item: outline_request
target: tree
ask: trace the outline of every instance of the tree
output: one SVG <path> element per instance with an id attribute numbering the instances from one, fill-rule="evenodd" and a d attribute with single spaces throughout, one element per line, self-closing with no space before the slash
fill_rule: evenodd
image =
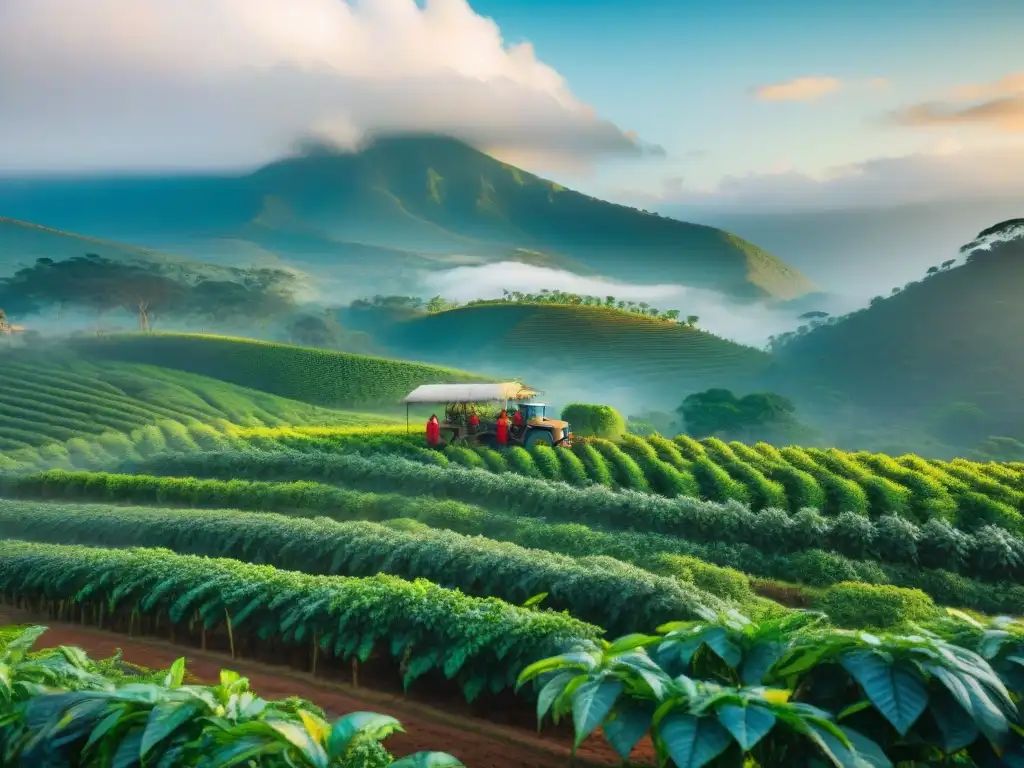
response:
<path id="1" fill-rule="evenodd" d="M 941 268 L 944 270 L 948 269 L 953 266 L 956 262 L 955 258 L 944 261 L 941 265 Z"/>
<path id="2" fill-rule="evenodd" d="M 738 399 L 729 389 L 710 389 L 686 397 L 680 407 L 676 409 L 684 421 L 688 432 L 697 437 L 724 435 L 730 438 L 742 437 L 750 440 L 759 431 L 762 435 L 768 430 L 781 427 L 790 428 L 798 426 L 795 416 L 796 408 L 793 402 L 786 397 L 773 393 L 752 393 Z"/>
<path id="3" fill-rule="evenodd" d="M 691 327 L 696 326 L 700 319 L 699 316 L 693 315 L 689 315 L 686 319 L 686 324 Z"/>
<path id="4" fill-rule="evenodd" d="M 680 314 L 680 310 L 674 310 L 665 311 L 663 316 L 665 320 L 672 321 L 676 321 Z"/>
<path id="5" fill-rule="evenodd" d="M 798 319 L 823 319 L 829 317 L 829 313 L 822 311 L 810 311 L 800 315 Z"/>
<path id="6" fill-rule="evenodd" d="M 926 272 L 927 275 L 932 275 L 938 273 L 941 269 L 937 266 L 930 266 Z"/>

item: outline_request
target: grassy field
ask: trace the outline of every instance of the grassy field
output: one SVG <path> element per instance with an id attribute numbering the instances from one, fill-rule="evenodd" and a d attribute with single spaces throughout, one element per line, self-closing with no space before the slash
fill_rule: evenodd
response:
<path id="1" fill-rule="evenodd" d="M 188 372 L 109 357 L 162 354 L 166 365 L 214 366 L 218 355 L 258 350 L 348 368 L 333 390 L 345 403 L 373 402 L 362 394 L 388 370 L 393 391 L 412 387 L 416 374 L 440 369 L 204 337 L 156 336 L 148 353 L 137 336 L 90 342 L 88 357 L 42 360 L 26 354 L 7 358 L 0 412 L 30 436 L 0 448 L 0 595 L 53 616 L 131 633 L 140 631 L 189 645 L 227 648 L 244 657 L 266 647 L 306 668 L 337 676 L 348 662 L 400 683 L 518 708 L 548 696 L 527 686 L 514 698 L 517 677 L 538 660 L 622 634 L 632 638 L 597 652 L 598 666 L 648 644 L 696 643 L 672 659 L 650 645 L 647 684 L 662 674 L 728 685 L 768 707 L 761 684 L 794 690 L 798 701 L 836 712 L 857 703 L 855 720 L 882 718 L 862 725 L 895 761 L 909 753 L 903 740 L 916 718 L 893 725 L 885 702 L 848 659 L 829 669 L 851 669 L 851 701 L 818 700 L 783 670 L 806 654 L 874 653 L 872 641 L 843 629 L 873 631 L 884 650 L 873 664 L 896 664 L 917 652 L 933 660 L 983 650 L 986 659 L 940 673 L 910 665 L 898 675 L 925 675 L 918 683 L 893 683 L 928 692 L 949 675 L 983 675 L 989 729 L 1003 756 L 1018 748 L 1015 706 L 1024 690 L 1012 661 L 1024 651 L 1024 627 L 990 621 L 989 614 L 1021 614 L 1024 603 L 1024 532 L 1020 528 L 1024 467 L 693 440 L 687 437 L 578 441 L 572 449 L 425 449 L 420 433 L 370 415 L 332 410 Z M 918 735 L 945 755 L 991 747 L 982 727 L 961 745 L 921 729 Z M 300 390 L 305 382 L 268 375 L 253 382 Z M 999 629 L 1000 645 L 982 644 L 985 627 Z M 620 752 L 626 747 L 607 722 L 604 737 Z M 925 693 L 925 708 L 946 706 L 941 694 Z M 315 401 L 324 383 L 312 381 L 304 393 Z M 943 608 L 971 610 L 973 618 L 947 616 Z M 638 730 L 664 740 L 657 723 Z M 760 766 L 778 765 L 778 758 L 761 756 Z"/>
<path id="2" fill-rule="evenodd" d="M 665 387 L 667 382 L 711 382 L 754 376 L 769 368 L 771 357 L 762 351 L 727 341 L 704 331 L 630 313 L 596 307 L 537 304 L 492 304 L 458 308 L 397 324 L 387 342 L 409 356 L 479 367 L 504 365 L 510 370 L 544 370 L 551 374 L 570 372 L 586 376 L 583 385 L 598 373 L 600 382 L 627 383 L 636 388 Z"/>
<path id="3" fill-rule="evenodd" d="M 420 384 L 492 380 L 485 377 L 453 369 L 246 339 L 196 334 L 114 334 L 79 341 L 76 346 L 78 353 L 93 359 L 155 365 L 201 375 L 298 401 L 332 408 L 355 409 L 377 407 L 396 408 L 400 399 Z"/>

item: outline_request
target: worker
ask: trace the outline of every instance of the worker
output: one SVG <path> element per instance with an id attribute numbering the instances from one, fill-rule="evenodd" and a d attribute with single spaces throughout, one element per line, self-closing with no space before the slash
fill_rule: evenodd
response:
<path id="1" fill-rule="evenodd" d="M 512 434 L 517 437 L 522 433 L 524 421 L 522 410 L 518 408 L 513 412 L 512 419 Z"/>
<path id="2" fill-rule="evenodd" d="M 480 423 L 479 418 L 475 410 L 470 412 L 468 419 L 468 428 L 469 434 L 474 435 L 478 432 Z"/>
<path id="3" fill-rule="evenodd" d="M 506 414 L 505 410 L 502 410 L 499 415 L 496 425 L 496 437 L 499 447 L 505 447 L 508 442 L 509 421 Z"/>
<path id="4" fill-rule="evenodd" d="M 428 445 L 435 448 L 439 446 L 440 440 L 440 426 L 437 418 L 435 414 L 432 414 L 426 425 L 426 437 Z"/>

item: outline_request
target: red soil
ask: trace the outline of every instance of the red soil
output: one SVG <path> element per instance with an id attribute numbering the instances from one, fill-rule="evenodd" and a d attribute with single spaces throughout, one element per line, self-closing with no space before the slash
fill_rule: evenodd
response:
<path id="1" fill-rule="evenodd" d="M 599 733 L 587 739 L 578 750 L 576 760 L 570 763 L 571 737 L 565 727 L 539 733 L 516 722 L 523 719 L 510 712 L 486 712 L 487 719 L 472 716 L 474 709 L 445 695 L 436 705 L 443 709 L 380 690 L 326 681 L 294 670 L 243 659 L 232 659 L 229 655 L 180 646 L 150 638 L 130 638 L 122 634 L 41 618 L 6 606 L 0 612 L 0 625 L 34 623 L 47 625 L 50 629 L 38 640 L 37 649 L 69 644 L 83 648 L 92 658 L 108 658 L 121 648 L 125 662 L 157 670 L 169 667 L 177 657 L 186 656 L 188 672 L 203 683 L 216 683 L 221 668 L 230 668 L 249 678 L 254 691 L 268 700 L 296 696 L 312 701 L 333 716 L 367 710 L 388 714 L 400 720 L 407 732 L 394 734 L 385 744 L 397 757 L 421 750 L 445 751 L 459 758 L 469 768 L 554 768 L 621 765 L 621 761 Z M 633 758 L 649 765 L 655 762 L 651 745 L 646 739 L 635 752 Z M 498 724 L 492 720 L 512 721 L 514 725 Z"/>

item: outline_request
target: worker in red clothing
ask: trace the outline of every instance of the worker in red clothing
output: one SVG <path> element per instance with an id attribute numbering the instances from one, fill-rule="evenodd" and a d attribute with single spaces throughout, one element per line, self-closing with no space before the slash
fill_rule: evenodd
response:
<path id="1" fill-rule="evenodd" d="M 518 438 L 523 429 L 524 419 L 521 409 L 517 409 L 513 411 L 512 420 L 512 434 Z"/>
<path id="2" fill-rule="evenodd" d="M 430 447 L 438 447 L 440 442 L 440 426 L 436 415 L 432 414 L 426 425 L 426 436 L 427 442 Z"/>
<path id="3" fill-rule="evenodd" d="M 478 432 L 480 423 L 479 418 L 475 411 L 471 411 L 468 420 L 468 428 L 469 434 L 474 435 Z"/>
<path id="4" fill-rule="evenodd" d="M 509 422 L 505 410 L 502 410 L 499 415 L 496 425 L 496 436 L 499 447 L 503 447 L 507 445 L 508 441 Z"/>

